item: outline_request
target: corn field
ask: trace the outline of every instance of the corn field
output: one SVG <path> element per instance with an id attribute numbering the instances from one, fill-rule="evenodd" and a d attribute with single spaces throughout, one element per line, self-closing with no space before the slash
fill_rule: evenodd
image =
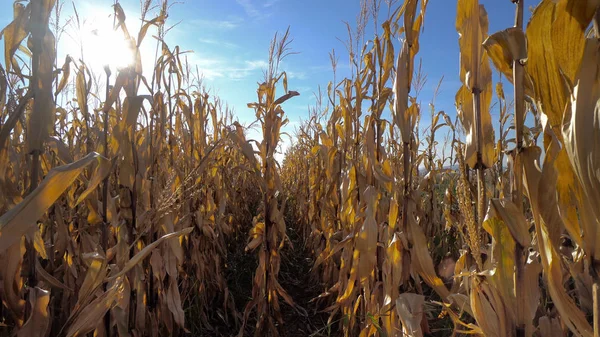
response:
<path id="1" fill-rule="evenodd" d="M 35 337 L 58 336 L 140 337 L 147 336 L 475 336 L 519 337 L 600 336 L 600 142 L 600 0 L 501 0 L 515 10 L 514 26 L 498 32 L 488 32 L 488 13 L 478 0 L 456 0 L 455 30 L 460 51 L 459 78 L 454 107 L 437 108 L 434 99 L 425 107 L 418 98 L 427 74 L 418 61 L 420 35 L 424 29 L 428 0 L 385 1 L 362 0 L 356 26 L 348 25 L 347 51 L 351 75 L 339 80 L 337 52 L 330 53 L 333 81 L 316 95 L 316 104 L 308 110 L 281 162 L 275 158 L 288 121 L 285 104 L 298 96 L 281 62 L 293 53 L 292 28 L 275 35 L 268 50 L 269 64 L 255 90 L 256 101 L 247 104 L 257 121 L 243 126 L 227 103 L 205 89 L 202 77 L 187 60 L 183 47 L 167 45 L 169 0 L 141 1 L 141 18 L 128 17 L 118 2 L 113 5 L 113 28 L 133 55 L 124 67 L 95 69 L 82 57 L 57 60 L 61 0 L 14 1 L 13 20 L 0 32 L 5 51 L 0 70 L 0 336 Z M 141 43 L 155 45 L 154 65 L 142 64 Z M 370 17 L 377 27 L 374 36 L 364 36 Z M 247 138 L 251 126 L 262 131 L 259 141 Z M 142 23 L 138 32 L 128 30 L 136 20 Z M 528 23 L 523 21 L 528 5 L 533 9 Z M 448 29 L 427 22 L 429 29 Z M 492 109 L 500 118 L 492 122 Z"/>

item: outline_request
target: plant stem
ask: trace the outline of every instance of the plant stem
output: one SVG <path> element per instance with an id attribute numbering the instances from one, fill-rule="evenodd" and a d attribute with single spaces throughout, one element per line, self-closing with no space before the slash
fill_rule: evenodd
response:
<path id="1" fill-rule="evenodd" d="M 108 197 L 109 174 L 107 174 L 103 181 L 102 192 L 102 204 L 103 208 L 102 212 L 103 222 L 101 230 L 101 248 L 107 256 L 108 240 L 108 219 L 107 215 Z M 108 158 L 108 138 L 109 116 L 110 107 L 105 104 L 103 111 L 104 115 L 104 157 Z M 106 88 L 105 95 L 106 99 L 105 102 L 108 102 L 109 98 L 110 82 L 110 69 L 105 66 L 106 80 Z M 110 336 L 110 313 L 107 312 L 104 316 L 104 323 L 107 336 Z M 106 290 L 106 284 L 103 285 L 105 292 Z"/>
<path id="2" fill-rule="evenodd" d="M 593 336 L 596 337 L 600 337 L 600 303 L 599 284 L 594 282 L 593 287 Z"/>
<path id="3" fill-rule="evenodd" d="M 482 224 L 485 216 L 485 208 L 487 204 L 485 181 L 485 165 L 483 162 L 483 157 L 482 153 L 483 149 L 483 140 L 481 116 L 481 109 L 480 94 L 481 92 L 479 88 L 473 88 L 473 98 L 475 121 L 475 127 L 476 125 L 475 133 L 477 149 L 477 161 L 476 165 L 477 175 L 478 195 L 477 208 L 477 217 L 479 228 Z"/>
<path id="4" fill-rule="evenodd" d="M 520 160 L 523 144 L 523 131 L 525 110 L 524 89 L 524 68 L 520 60 L 513 60 L 513 75 L 515 106 L 515 114 L 516 148 L 514 164 L 514 179 L 511 193 L 514 203 L 520 211 L 523 207 L 523 184 L 521 158 Z M 526 333 L 525 292 L 524 265 L 523 256 L 524 248 L 518 243 L 516 243 L 515 252 L 515 279 L 516 311 L 516 337 L 525 337 Z M 518 0 L 516 4 L 515 27 L 521 30 L 523 29 L 523 20 L 524 0 Z"/>

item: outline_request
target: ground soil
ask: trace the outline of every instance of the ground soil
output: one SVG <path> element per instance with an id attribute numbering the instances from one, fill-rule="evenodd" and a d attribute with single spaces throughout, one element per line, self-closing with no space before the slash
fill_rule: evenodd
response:
<path id="1" fill-rule="evenodd" d="M 328 325 L 329 313 L 323 312 L 326 304 L 311 301 L 324 292 L 324 286 L 311 274 L 311 269 L 314 263 L 314 258 L 305 246 L 301 237 L 292 226 L 288 226 L 287 231 L 289 239 L 281 253 L 282 257 L 279 278 L 280 283 L 292 298 L 297 306 L 291 307 L 280 298 L 280 302 L 283 324 L 278 324 L 279 333 L 280 337 L 339 337 L 338 324 Z M 235 306 L 241 320 L 246 304 L 251 300 L 253 279 L 257 264 L 256 253 L 243 251 L 247 242 L 247 237 L 240 236 L 229 243 L 225 274 L 230 294 L 235 300 Z M 226 324 L 216 314 L 210 322 L 211 330 L 190 331 L 192 336 L 238 336 L 240 324 Z M 256 321 L 255 312 L 252 312 L 244 330 L 243 336 L 254 336 Z"/>

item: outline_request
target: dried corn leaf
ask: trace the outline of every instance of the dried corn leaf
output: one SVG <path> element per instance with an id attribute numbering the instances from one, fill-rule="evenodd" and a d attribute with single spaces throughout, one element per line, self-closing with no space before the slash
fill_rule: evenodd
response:
<path id="1" fill-rule="evenodd" d="M 17 337 L 45 337 L 50 326 L 50 319 L 48 307 L 50 299 L 50 292 L 36 287 L 29 291 L 29 300 L 31 305 L 32 311 L 31 315 L 27 321 L 17 333 Z"/>
<path id="2" fill-rule="evenodd" d="M 505 311 L 506 308 L 501 296 L 496 289 L 492 286 L 483 278 L 479 276 L 473 276 L 471 285 L 470 300 L 472 310 L 478 325 L 483 331 L 485 336 L 494 337 L 501 337 L 509 335 L 507 330 L 509 327 Z"/>
<path id="3" fill-rule="evenodd" d="M 116 305 L 111 309 L 111 314 L 114 319 L 115 324 L 117 328 L 117 332 L 119 337 L 131 337 L 131 334 L 129 332 L 130 312 L 129 308 L 131 303 L 131 287 L 128 278 L 123 278 L 123 288 L 122 295 L 117 297 L 116 301 Z"/>
<path id="4" fill-rule="evenodd" d="M 27 37 L 28 33 L 29 16 L 31 11 L 31 5 L 25 6 L 18 2 L 14 2 L 14 20 L 0 32 L 0 36 L 4 39 L 5 64 L 7 72 L 10 72 L 12 67 L 14 71 L 19 72 L 19 68 L 16 62 L 13 58 L 16 52 L 24 39 Z"/>
<path id="5" fill-rule="evenodd" d="M 495 66 L 508 78 L 512 78 L 512 71 L 513 61 L 525 61 L 527 58 L 527 42 L 526 37 L 523 31 L 516 27 L 510 27 L 510 28 L 497 32 L 489 36 L 483 43 L 483 45 Z"/>
<path id="6" fill-rule="evenodd" d="M 586 207 L 588 205 L 597 205 L 600 201 L 600 174 L 596 169 L 600 163 L 600 151 L 593 145 L 600 142 L 600 52 L 600 44 L 597 39 L 588 39 L 585 48 L 580 68 L 574 83 L 573 94 L 570 107 L 566 112 L 564 117 L 563 132 L 565 146 L 571 164 L 584 192 L 580 199 L 587 210 L 580 210 L 580 212 L 593 212 L 593 218 L 600 219 L 600 211 L 596 206 Z M 597 237 L 597 220 L 585 228 L 585 236 Z M 600 245 L 596 242 L 586 251 L 596 257 L 600 255 Z"/>
<path id="7" fill-rule="evenodd" d="M 427 240 L 421 227 L 417 223 L 412 213 L 415 206 L 413 201 L 410 201 L 408 218 L 409 230 L 413 243 L 411 251 L 411 258 L 413 263 L 413 267 L 421 276 L 426 283 L 435 290 L 442 299 L 446 299 L 450 294 L 443 282 L 437 275 L 435 269 L 428 247 Z"/>
<path id="8" fill-rule="evenodd" d="M 82 256 L 88 267 L 83 281 L 78 292 L 78 300 L 75 306 L 75 310 L 78 310 L 88 304 L 92 297 L 92 296 L 105 278 L 107 273 L 107 263 L 104 257 L 97 253 L 87 253 Z"/>
<path id="9" fill-rule="evenodd" d="M 505 315 L 505 324 L 511 324 L 518 318 L 516 310 L 517 300 L 515 292 L 515 268 L 518 267 L 515 263 L 515 251 L 516 247 L 515 242 L 506 224 L 502 219 L 497 217 L 492 205 L 483 224 L 484 229 L 493 237 L 491 260 L 493 271 L 490 276 L 486 276 L 486 281 L 501 297 L 502 301 L 505 305 L 505 311 L 501 314 Z"/>
<path id="10" fill-rule="evenodd" d="M 549 122 L 556 133 L 560 133 L 560 126 L 562 122 L 567 96 L 563 89 L 563 81 L 561 71 L 571 82 L 575 77 L 584 49 L 585 43 L 584 34 L 594 15 L 599 0 L 582 1 L 578 0 L 543 0 L 536 8 L 527 27 L 526 33 L 528 44 L 528 59 L 526 70 L 533 82 L 535 90 L 535 98 L 539 105 L 538 109 L 548 116 Z"/>
<path id="11" fill-rule="evenodd" d="M 553 301 L 563 321 L 576 336 L 592 336 L 593 330 L 583 313 L 569 296 L 564 288 L 562 272 L 561 259 L 556 249 L 557 243 L 553 241 L 548 230 L 548 225 L 542 216 L 541 211 L 546 208 L 553 208 L 552 204 L 543 203 L 541 197 L 540 191 L 547 181 L 542 181 L 543 172 L 539 169 L 539 156 L 541 152 L 538 147 L 524 149 L 523 153 L 523 158 L 525 185 L 531 201 L 538 240 L 539 250 L 545 277 L 547 278 L 548 290 Z M 553 169 L 552 158 L 545 157 L 544 171 Z"/>
<path id="12" fill-rule="evenodd" d="M 409 61 L 409 52 L 410 50 L 407 42 L 405 42 L 398 57 L 396 65 L 396 72 L 393 89 L 394 97 L 394 104 L 393 115 L 395 124 L 400 130 L 403 143 L 409 143 L 416 118 L 416 109 L 408 110 L 408 96 L 410 89 L 410 76 L 409 72 L 406 68 L 406 66 Z"/>
<path id="13" fill-rule="evenodd" d="M 21 277 L 21 272 L 23 257 L 25 250 L 24 238 L 21 238 L 6 250 L 0 254 L 0 261 L 4 267 L 0 271 L 3 283 L 0 289 L 2 293 L 2 297 L 6 304 L 6 305 L 16 319 L 18 324 L 22 324 L 22 319 L 25 302 L 21 297 L 21 293 L 23 285 Z"/>
<path id="14" fill-rule="evenodd" d="M 491 35 L 483 42 L 483 46 L 495 66 L 512 84 L 513 80 L 513 61 L 525 64 L 527 60 L 527 39 L 525 34 L 520 28 L 514 27 L 509 28 L 498 32 Z M 530 96 L 534 96 L 533 86 L 530 80 L 525 80 L 525 86 L 526 94 Z"/>
<path id="15" fill-rule="evenodd" d="M 99 296 L 83 308 L 76 317 L 75 321 L 70 326 L 67 332 L 66 337 L 73 337 L 82 336 L 96 329 L 99 323 L 97 322 L 102 322 L 103 318 L 110 309 L 113 308 L 119 295 L 124 291 L 123 282 L 115 282 L 113 286 Z"/>
<path id="16" fill-rule="evenodd" d="M 75 204 L 76 205 L 83 201 L 92 192 L 96 189 L 99 185 L 114 169 L 116 167 L 117 157 L 116 157 L 111 160 L 108 160 L 101 162 L 94 172 L 89 182 L 88 182 L 86 190 L 81 193 L 78 198 Z"/>
<path id="17" fill-rule="evenodd" d="M 189 227 L 176 232 L 167 234 L 158 239 L 145 247 L 129 260 L 122 269 L 117 274 L 113 275 L 105 280 L 110 282 L 110 281 L 114 280 L 119 277 L 121 277 L 147 257 L 152 251 L 162 243 L 167 240 L 172 239 L 178 238 L 183 235 L 186 235 L 192 232 L 193 227 Z"/>
<path id="18" fill-rule="evenodd" d="M 486 219 L 497 217 L 502 220 L 512 236 L 512 238 L 522 246 L 526 248 L 530 246 L 531 242 L 531 238 L 529 234 L 529 225 L 526 218 L 512 201 L 505 199 L 490 199 L 490 205 Z"/>
<path id="19" fill-rule="evenodd" d="M 55 151 L 59 159 L 65 164 L 73 162 L 74 160 L 69 151 L 68 147 L 63 141 L 56 137 L 49 137 L 47 141 L 48 145 Z"/>
<path id="20" fill-rule="evenodd" d="M 402 323 L 402 332 L 405 336 L 420 337 L 424 335 L 421 327 L 421 323 L 423 319 L 424 311 L 424 296 L 412 293 L 402 293 L 396 301 L 396 310 Z"/>
<path id="21" fill-rule="evenodd" d="M 8 247 L 15 243 L 26 233 L 37 225 L 37 221 L 64 191 L 73 184 L 79 175 L 87 166 L 96 161 L 100 161 L 100 167 L 108 161 L 96 153 L 92 153 L 74 163 L 54 168 L 49 172 L 39 186 L 33 191 L 20 203 L 0 217 L 0 253 L 5 251 Z"/>
<path id="22" fill-rule="evenodd" d="M 525 305 L 526 325 L 526 335 L 532 336 L 535 329 L 534 322 L 539 305 L 541 296 L 541 290 L 539 284 L 539 280 L 542 270 L 542 266 L 539 260 L 539 253 L 532 251 L 529 255 L 528 259 L 526 262 L 524 270 L 524 290 L 520 293 L 524 294 L 525 298 L 516 300 L 521 300 Z"/>
<path id="23" fill-rule="evenodd" d="M 491 70 L 487 54 L 484 50 L 482 44 L 487 37 L 488 23 L 487 13 L 477 0 L 459 0 L 457 6 L 456 28 L 459 34 L 460 60 L 461 67 L 460 72 L 460 78 L 464 85 L 456 94 L 456 104 L 461 120 L 466 132 L 465 161 L 473 169 L 477 163 L 478 151 L 481 155 L 482 163 L 485 167 L 492 167 L 495 161 L 494 140 L 494 134 L 489 110 L 492 96 L 492 89 Z M 475 106 L 475 95 L 479 95 L 479 106 Z M 477 130 L 480 126 L 481 134 L 477 136 Z"/>
<path id="24" fill-rule="evenodd" d="M 549 337 L 563 337 L 564 333 L 560 323 L 560 319 L 556 317 L 543 316 L 539 318 L 539 326 L 540 336 Z"/>
<path id="25" fill-rule="evenodd" d="M 180 327 L 184 327 L 185 323 L 185 315 L 182 308 L 182 304 L 178 287 L 177 286 L 177 280 L 171 279 L 169 287 L 166 294 L 166 299 L 167 305 L 172 314 L 175 321 Z"/>
<path id="26" fill-rule="evenodd" d="M 365 283 L 375 268 L 377 261 L 377 239 L 378 235 L 377 224 L 374 216 L 377 193 L 373 187 L 369 186 L 364 194 L 365 200 L 367 204 L 366 218 L 356 238 L 356 252 L 358 252 L 359 263 L 358 264 L 358 276 L 361 283 Z"/>
<path id="27" fill-rule="evenodd" d="M 68 54 L 65 58 L 65 61 L 62 67 L 61 66 L 62 77 L 58 85 L 54 94 L 55 94 L 56 97 L 66 86 L 68 82 L 70 75 L 70 65 L 72 61 L 72 59 Z"/>
<path id="28" fill-rule="evenodd" d="M 39 261 L 40 260 L 36 260 L 36 270 L 37 274 L 42 280 L 46 282 L 51 286 L 56 288 L 65 290 L 69 292 L 73 293 L 73 289 L 72 289 L 61 282 L 53 276 L 46 271 L 41 265 Z"/>

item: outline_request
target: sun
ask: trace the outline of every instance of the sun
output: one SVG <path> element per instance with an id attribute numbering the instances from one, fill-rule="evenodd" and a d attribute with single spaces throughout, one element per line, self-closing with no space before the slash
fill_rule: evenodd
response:
<path id="1" fill-rule="evenodd" d="M 67 45 L 66 50 L 69 55 L 83 60 L 90 69 L 97 70 L 107 66 L 114 70 L 121 69 L 133 64 L 135 59 L 135 49 L 124 35 L 120 29 L 113 29 L 114 23 L 112 13 L 105 10 L 99 10 L 95 13 L 90 13 L 80 25 L 72 28 L 75 32 L 72 36 L 72 42 Z"/>
<path id="2" fill-rule="evenodd" d="M 130 42 L 125 39 L 122 32 L 114 30 L 110 27 L 99 27 L 87 33 L 83 45 L 84 56 L 86 61 L 95 66 L 108 66 L 114 70 L 124 68 L 132 64 L 134 60 L 134 49 L 130 46 Z"/>

